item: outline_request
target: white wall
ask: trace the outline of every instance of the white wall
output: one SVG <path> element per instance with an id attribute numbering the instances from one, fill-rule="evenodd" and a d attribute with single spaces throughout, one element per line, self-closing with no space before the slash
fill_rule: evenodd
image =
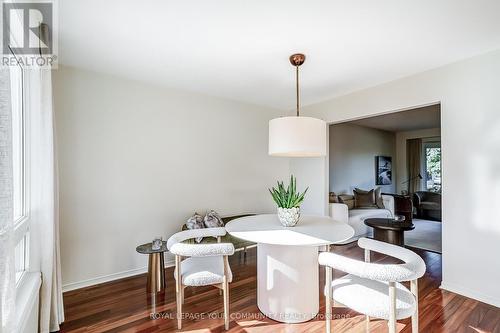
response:
<path id="1" fill-rule="evenodd" d="M 443 155 L 443 288 L 495 305 L 500 307 L 500 289 L 497 284 L 500 279 L 500 266 L 496 257 L 500 250 L 500 220 L 496 203 L 500 201 L 500 51 L 496 51 L 447 66 L 357 92 L 304 108 L 302 114 L 321 118 L 331 123 L 391 112 L 441 102 L 441 139 Z M 327 176 L 311 174 L 305 182 L 327 181 Z M 319 187 L 312 191 L 323 190 Z M 322 195 L 327 197 L 327 190 Z M 487 201 L 482 194 L 487 194 Z"/>
<path id="2" fill-rule="evenodd" d="M 62 277 L 66 290 L 145 271 L 147 256 L 136 254 L 135 247 L 157 236 L 167 237 L 179 230 L 187 217 L 195 211 L 202 213 L 209 208 L 215 209 L 222 215 L 228 215 L 253 212 L 272 212 L 276 210 L 267 189 L 279 179 L 289 179 L 289 161 L 285 158 L 268 157 L 268 120 L 282 114 L 274 110 L 125 80 L 102 74 L 61 66 L 54 74 L 54 87 L 60 178 L 60 198 Z"/>
<path id="3" fill-rule="evenodd" d="M 338 194 L 345 193 L 351 194 L 353 189 L 356 187 L 363 189 L 371 189 L 377 186 L 382 188 L 382 192 L 394 193 L 395 189 L 396 175 L 396 169 L 394 164 L 396 159 L 396 150 L 395 133 L 351 124 L 350 123 L 330 125 L 329 146 L 329 190 Z M 391 156 L 393 164 L 392 177 L 393 180 L 391 185 L 376 185 L 375 156 Z"/>
<path id="4" fill-rule="evenodd" d="M 406 156 L 407 144 L 407 140 L 412 139 L 420 138 L 424 139 L 425 138 L 440 137 L 441 133 L 441 128 L 433 128 L 431 129 L 427 129 L 411 131 L 397 132 L 396 135 L 396 168 L 397 172 L 396 177 L 396 187 L 397 193 L 401 193 L 402 190 L 408 190 L 408 183 L 402 184 L 408 180 L 407 155 Z"/>
<path id="5" fill-rule="evenodd" d="M 290 171 L 297 179 L 298 190 L 303 191 L 306 187 L 310 187 L 301 206 L 301 213 L 306 214 L 323 216 L 327 214 L 328 202 L 323 193 L 328 192 L 328 165 L 325 157 L 304 158 L 290 158 Z M 310 178 L 310 175 L 317 175 L 317 177 Z"/>

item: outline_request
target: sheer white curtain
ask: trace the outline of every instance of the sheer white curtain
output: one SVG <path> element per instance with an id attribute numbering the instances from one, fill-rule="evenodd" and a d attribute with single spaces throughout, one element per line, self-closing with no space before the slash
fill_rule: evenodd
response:
<path id="1" fill-rule="evenodd" d="M 64 321 L 60 262 L 57 169 L 54 133 L 54 117 L 52 103 L 51 69 L 32 69 L 27 72 L 28 92 L 28 125 L 30 137 L 30 166 L 31 174 L 30 178 L 31 234 L 33 238 L 33 245 L 37 254 L 35 260 L 39 266 L 42 277 L 42 284 L 40 294 L 40 333 L 59 331 L 59 324 Z"/>
<path id="2" fill-rule="evenodd" d="M 14 330 L 15 309 L 15 279 L 13 213 L 13 187 L 12 164 L 12 147 L 11 96 L 10 75 L 9 70 L 6 66 L 0 65 L 0 333 L 11 332 Z M 3 24 L 0 24 L 0 36 L 3 36 Z M 3 17 L 3 6 L 0 6 L 0 17 Z M 3 48 L 3 40 L 0 40 L 0 48 Z"/>
<path id="3" fill-rule="evenodd" d="M 9 72 L 8 68 L 0 67 L 0 332 L 14 332 L 15 306 L 15 276 L 14 253 L 13 206 L 12 152 L 12 129 L 10 99 L 10 87 Z"/>

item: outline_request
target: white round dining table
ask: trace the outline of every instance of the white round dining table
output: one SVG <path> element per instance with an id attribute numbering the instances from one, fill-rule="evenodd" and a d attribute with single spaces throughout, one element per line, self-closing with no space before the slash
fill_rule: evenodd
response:
<path id="1" fill-rule="evenodd" d="M 315 317 L 319 310 L 319 276 L 318 257 L 319 247 L 346 241 L 354 235 L 354 229 L 347 224 L 333 220 L 329 217 L 302 215 L 297 225 L 293 227 L 283 227 L 275 214 L 249 216 L 235 219 L 226 224 L 226 230 L 230 235 L 245 240 L 257 243 L 257 301 L 260 311 L 268 317 L 274 320 L 287 323 L 297 323 L 307 321 Z"/>

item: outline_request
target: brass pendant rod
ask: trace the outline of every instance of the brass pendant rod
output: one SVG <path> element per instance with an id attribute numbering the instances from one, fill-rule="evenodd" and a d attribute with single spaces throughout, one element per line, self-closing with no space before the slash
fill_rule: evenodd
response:
<path id="1" fill-rule="evenodd" d="M 297 118 L 299 115 L 299 66 L 295 66 L 296 68 L 296 112 Z"/>
<path id="2" fill-rule="evenodd" d="M 303 64 L 305 60 L 305 55 L 300 53 L 295 54 L 291 55 L 289 59 L 291 64 L 296 67 L 296 115 L 299 116 L 300 97 L 299 90 L 299 66 Z"/>

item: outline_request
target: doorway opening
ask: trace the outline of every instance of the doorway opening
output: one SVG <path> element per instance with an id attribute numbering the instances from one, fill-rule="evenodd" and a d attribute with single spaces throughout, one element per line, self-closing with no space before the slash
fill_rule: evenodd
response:
<path id="1" fill-rule="evenodd" d="M 354 228 L 357 237 L 371 236 L 372 228 L 364 223 L 367 218 L 392 218 L 398 216 L 413 224 L 415 228 L 404 232 L 404 245 L 441 253 L 441 193 L 442 185 L 441 108 L 440 103 L 397 112 L 333 124 L 329 127 L 329 171 L 330 215 L 336 215 L 334 203 L 345 203 L 348 207 L 347 222 Z M 360 200 L 356 200 L 357 193 L 372 191 L 376 195 L 380 193 L 380 202 L 367 203 L 370 207 L 358 207 Z"/>

